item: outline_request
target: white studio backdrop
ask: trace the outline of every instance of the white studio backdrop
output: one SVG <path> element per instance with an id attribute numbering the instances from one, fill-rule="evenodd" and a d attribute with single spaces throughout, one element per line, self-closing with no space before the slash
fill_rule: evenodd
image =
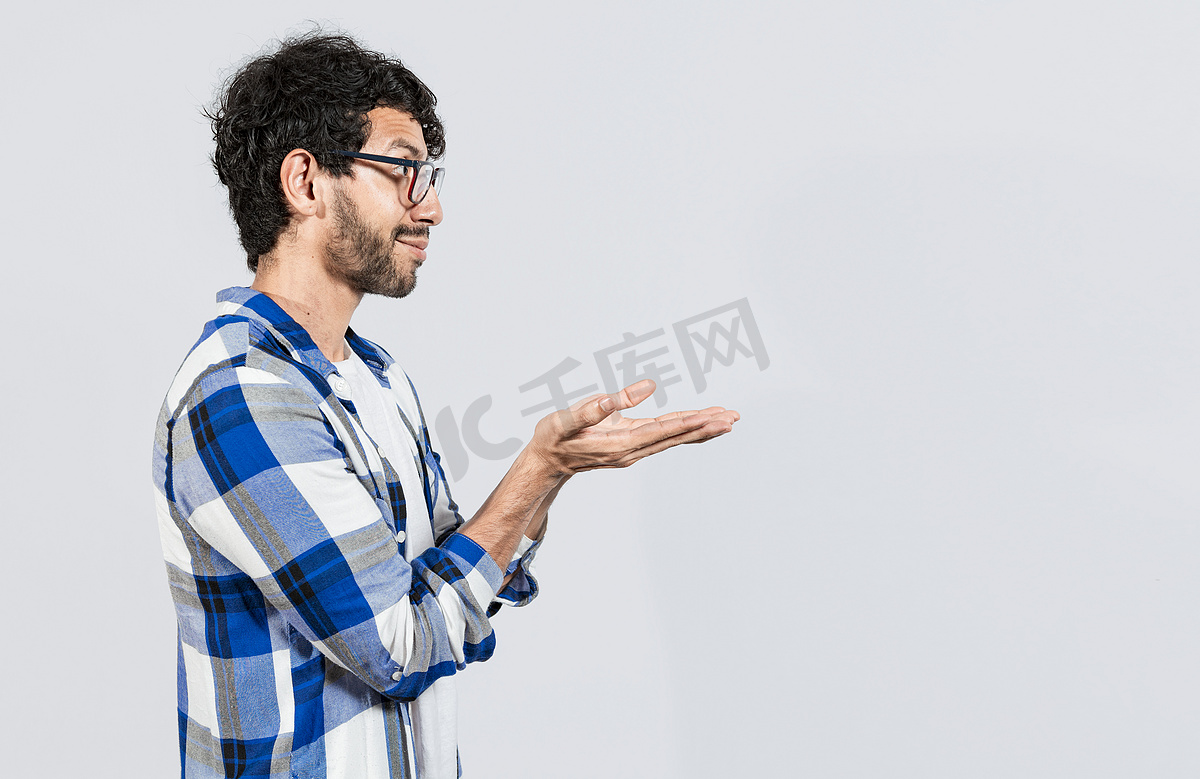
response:
<path id="1" fill-rule="evenodd" d="M 571 357 L 580 364 L 565 385 L 602 382 L 596 353 L 655 331 L 681 379 L 667 388 L 667 409 L 726 404 L 744 415 L 733 435 L 615 472 L 581 475 L 559 498 L 539 566 L 543 595 L 533 607 L 497 617 L 498 654 L 461 675 L 462 755 L 467 777 L 1190 777 L 1200 773 L 1199 569 L 1200 375 L 1200 184 L 1200 8 L 1193 3 L 919 2 L 905 3 L 514 3 L 43 4 L 6 12 L 3 326 L 11 351 L 3 381 L 5 498 L 3 775 L 159 777 L 177 774 L 174 623 L 153 515 L 148 464 L 154 420 L 168 381 L 223 288 L 250 280 L 209 161 L 210 135 L 200 110 L 236 63 L 313 19 L 403 58 L 437 93 L 449 133 L 445 213 L 412 298 L 365 301 L 354 327 L 389 348 L 414 377 L 430 418 L 446 410 L 438 442 L 461 451 L 453 489 L 470 514 L 507 467 L 467 440 L 448 441 L 474 402 L 492 396 L 477 429 L 482 441 L 527 440 L 540 391 L 518 389 Z M 702 391 L 687 370 L 674 325 L 742 299 L 761 341 L 712 364 Z"/>

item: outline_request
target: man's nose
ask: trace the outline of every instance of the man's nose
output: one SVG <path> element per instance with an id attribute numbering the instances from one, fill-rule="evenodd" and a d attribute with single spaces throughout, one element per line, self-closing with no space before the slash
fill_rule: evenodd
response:
<path id="1" fill-rule="evenodd" d="M 411 216 L 414 222 L 434 226 L 440 223 L 444 217 L 436 188 L 430 187 L 423 200 L 411 209 Z"/>

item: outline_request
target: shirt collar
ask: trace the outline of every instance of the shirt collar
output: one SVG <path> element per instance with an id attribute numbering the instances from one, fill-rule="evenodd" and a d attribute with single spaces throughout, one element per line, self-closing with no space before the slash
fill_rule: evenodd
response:
<path id="1" fill-rule="evenodd" d="M 306 330 L 291 318 L 282 308 L 266 295 L 246 287 L 233 287 L 220 291 L 217 295 L 217 316 L 239 316 L 262 324 L 278 336 L 292 353 L 293 358 L 306 364 L 327 378 L 336 372 L 335 368 L 319 349 Z M 385 373 L 394 361 L 388 354 L 348 328 L 346 334 L 348 344 L 378 377 L 386 381 Z"/>

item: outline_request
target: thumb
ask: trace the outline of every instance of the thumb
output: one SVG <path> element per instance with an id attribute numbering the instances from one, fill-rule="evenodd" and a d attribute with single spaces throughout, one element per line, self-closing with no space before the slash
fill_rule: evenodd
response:
<path id="1" fill-rule="evenodd" d="M 618 408 L 618 404 L 612 395 L 605 394 L 583 400 L 559 414 L 565 434 L 570 435 L 600 422 Z"/>
<path id="2" fill-rule="evenodd" d="M 563 426 L 566 433 L 571 434 L 598 423 L 615 411 L 625 410 L 637 405 L 653 394 L 657 385 L 652 380 L 646 379 L 629 386 L 614 394 L 598 396 L 581 401 L 566 411 L 563 416 Z"/>

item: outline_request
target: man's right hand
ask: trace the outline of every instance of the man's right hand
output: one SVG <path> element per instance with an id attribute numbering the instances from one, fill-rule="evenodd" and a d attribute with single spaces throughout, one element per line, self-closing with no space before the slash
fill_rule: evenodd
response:
<path id="1" fill-rule="evenodd" d="M 643 458 L 680 444 L 704 442 L 728 432 L 741 417 L 736 411 L 717 406 L 697 411 L 679 411 L 654 418 L 634 419 L 624 417 L 620 412 L 637 405 L 653 394 L 656 384 L 648 379 L 629 386 L 617 393 L 593 396 L 578 402 L 568 409 L 552 413 L 538 422 L 527 450 L 544 462 L 553 474 L 566 477 L 585 470 L 626 467 Z"/>

